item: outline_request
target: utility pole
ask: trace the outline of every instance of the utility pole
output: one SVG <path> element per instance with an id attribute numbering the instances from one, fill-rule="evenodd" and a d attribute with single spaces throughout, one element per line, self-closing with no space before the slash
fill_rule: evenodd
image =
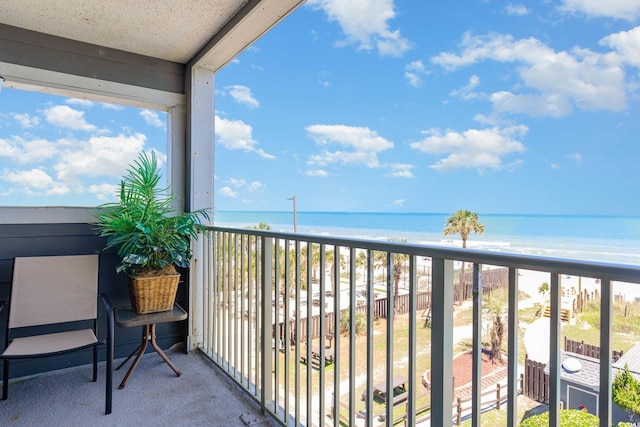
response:
<path id="1" fill-rule="evenodd" d="M 286 199 L 289 200 L 293 200 L 293 219 L 294 229 L 294 233 L 297 233 L 297 228 L 296 209 L 296 196 L 291 197 L 293 198 Z"/>

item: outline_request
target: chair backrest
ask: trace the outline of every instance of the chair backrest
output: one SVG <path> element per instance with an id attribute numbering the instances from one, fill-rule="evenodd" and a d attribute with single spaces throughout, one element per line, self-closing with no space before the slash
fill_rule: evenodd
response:
<path id="1" fill-rule="evenodd" d="M 95 319 L 97 315 L 98 273 L 98 255 L 72 255 L 67 256 L 19 257 L 14 258 L 14 264 L 9 315 L 9 328 L 13 328 L 69 322 L 80 320 Z"/>

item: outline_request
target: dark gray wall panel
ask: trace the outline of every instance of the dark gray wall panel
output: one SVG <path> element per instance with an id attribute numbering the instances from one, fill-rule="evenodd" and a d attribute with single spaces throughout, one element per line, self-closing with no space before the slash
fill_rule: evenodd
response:
<path id="1" fill-rule="evenodd" d="M 110 297 L 114 306 L 130 304 L 126 277 L 122 274 L 116 274 L 115 267 L 119 260 L 115 251 L 104 252 L 102 248 L 106 245 L 106 239 L 100 237 L 90 224 L 0 224 L 0 300 L 7 300 L 10 294 L 13 260 L 14 256 L 32 256 L 55 255 L 90 254 L 96 253 L 100 255 L 99 289 Z M 74 354 L 26 361 L 12 361 L 10 377 L 15 378 L 36 373 L 91 363 L 90 353 L 78 352 Z M 139 344 L 141 337 L 141 328 L 115 328 L 115 359 L 127 357 Z M 162 348 L 167 348 L 179 342 L 186 342 L 187 322 L 158 325 L 157 332 L 157 341 Z M 182 282 L 178 291 L 177 302 L 188 310 L 187 301 L 188 271 L 182 271 Z M 0 313 L 0 346 L 4 346 L 7 319 L 5 313 Z M 100 360 L 104 360 L 105 353 L 103 349 L 100 354 Z M 150 345 L 148 351 L 153 351 Z"/>

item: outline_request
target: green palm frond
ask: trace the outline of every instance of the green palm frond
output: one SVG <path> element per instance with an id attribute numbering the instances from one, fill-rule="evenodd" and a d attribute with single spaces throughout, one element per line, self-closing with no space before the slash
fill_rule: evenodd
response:
<path id="1" fill-rule="evenodd" d="M 170 264 L 187 268 L 192 257 L 191 239 L 197 239 L 198 233 L 203 227 L 201 222 L 202 218 L 209 219 L 208 211 L 204 209 L 192 212 L 176 212 L 172 205 L 173 199 L 167 188 L 158 188 L 161 177 L 155 152 L 150 154 L 142 153 L 129 168 L 120 185 L 119 201 L 100 206 L 95 216 L 97 220 L 96 226 L 101 236 L 107 238 L 106 249 L 116 249 L 121 261 L 117 267 L 117 272 L 126 271 L 131 273 L 137 269 L 147 269 L 158 270 Z"/>

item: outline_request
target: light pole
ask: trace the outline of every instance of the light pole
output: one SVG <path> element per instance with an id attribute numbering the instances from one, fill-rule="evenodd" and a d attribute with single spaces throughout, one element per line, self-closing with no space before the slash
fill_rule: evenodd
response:
<path id="1" fill-rule="evenodd" d="M 296 196 L 291 197 L 293 198 L 286 199 L 289 200 L 293 200 L 293 217 L 294 229 L 294 233 L 297 233 L 297 228 L 296 209 Z"/>

